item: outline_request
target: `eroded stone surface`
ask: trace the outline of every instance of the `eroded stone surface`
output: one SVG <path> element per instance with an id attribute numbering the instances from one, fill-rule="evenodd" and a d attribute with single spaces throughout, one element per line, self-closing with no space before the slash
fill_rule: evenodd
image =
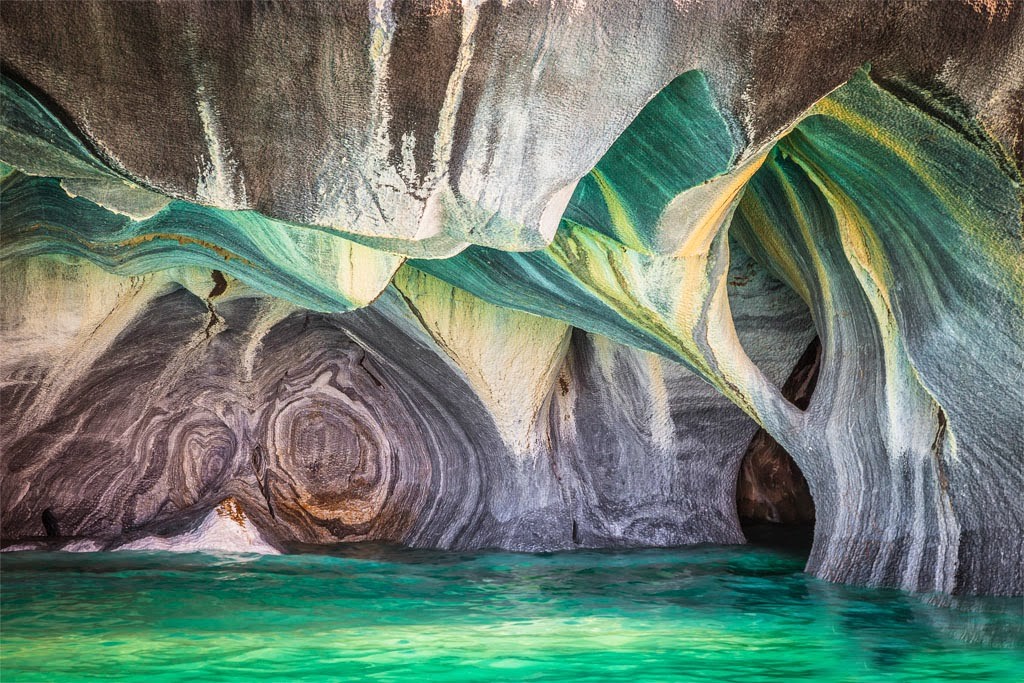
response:
<path id="1" fill-rule="evenodd" d="M 946 592 L 1023 593 L 1024 261 L 1021 181 L 1024 7 L 1006 2 L 835 4 L 721 2 L 704 3 L 302 3 L 294 5 L 172 3 L 13 5 L 0 18 L 5 49 L 2 172 L 4 540 L 65 536 L 97 546 L 195 534 L 222 501 L 233 499 L 269 545 L 378 539 L 430 547 L 541 549 L 739 540 L 734 492 L 741 460 L 758 427 L 791 455 L 813 494 L 817 524 L 808 571 L 831 580 Z M 816 332 L 821 344 L 820 372 L 811 402 L 787 398 L 786 379 Z"/>

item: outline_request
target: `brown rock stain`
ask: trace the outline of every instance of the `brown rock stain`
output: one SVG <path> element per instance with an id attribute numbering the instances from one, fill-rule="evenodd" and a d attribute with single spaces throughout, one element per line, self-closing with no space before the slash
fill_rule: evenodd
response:
<path id="1" fill-rule="evenodd" d="M 240 527 L 244 527 L 247 521 L 247 517 L 239 501 L 233 497 L 229 497 L 220 503 L 215 510 L 219 517 L 231 519 Z"/>

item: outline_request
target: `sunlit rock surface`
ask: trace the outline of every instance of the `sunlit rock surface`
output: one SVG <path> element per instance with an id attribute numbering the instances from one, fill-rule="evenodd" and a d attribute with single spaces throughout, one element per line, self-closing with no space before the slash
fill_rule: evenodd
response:
<path id="1" fill-rule="evenodd" d="M 742 541 L 736 504 L 772 520 L 805 480 L 815 511 L 815 541 L 807 570 L 826 579 L 940 592 L 1024 593 L 1024 242 L 1021 179 L 1024 120 L 1024 9 L 1015 3 L 467 3 L 134 4 L 72 3 L 5 6 L 0 212 L 3 300 L 3 539 L 7 544 L 285 549 L 302 545 L 374 539 L 423 547 L 546 549 Z"/>

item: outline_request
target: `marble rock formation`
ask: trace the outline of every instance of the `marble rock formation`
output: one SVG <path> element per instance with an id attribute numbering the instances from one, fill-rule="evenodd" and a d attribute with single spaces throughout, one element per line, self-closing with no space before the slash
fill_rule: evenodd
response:
<path id="1" fill-rule="evenodd" d="M 808 571 L 827 580 L 950 593 L 1024 594 L 1024 6 L 1004 0 L 941 2 L 408 2 L 377 0 L 367 3 L 71 2 L 4 6 L 0 162 L 2 539 L 7 548 L 168 548 L 281 552 L 318 544 L 370 540 L 433 548 L 535 550 L 743 542 L 738 514 L 816 521 Z"/>

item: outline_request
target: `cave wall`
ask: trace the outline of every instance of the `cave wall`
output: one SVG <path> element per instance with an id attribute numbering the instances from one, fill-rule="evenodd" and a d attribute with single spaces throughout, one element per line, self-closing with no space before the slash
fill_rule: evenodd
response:
<path id="1" fill-rule="evenodd" d="M 1024 203 L 1021 191 L 1024 9 L 1016 2 L 506 3 L 26 3 L 5 7 L 0 164 L 3 355 L 3 537 L 12 543 L 54 532 L 109 547 L 195 530 L 211 509 L 259 531 L 265 547 L 369 539 L 423 546 L 534 549 L 737 541 L 736 475 L 757 429 L 792 457 L 813 496 L 817 522 L 808 571 L 830 580 L 945 592 L 1024 593 L 1024 431 Z M 785 382 L 815 334 L 822 344 L 818 380 L 808 403 L 788 394 Z"/>
<path id="2" fill-rule="evenodd" d="M 5 287 L 18 286 L 22 301 L 4 321 L 5 339 L 29 338 L 34 323 L 61 321 L 68 328 L 47 349 L 3 359 L 4 540 L 11 544 L 45 536 L 48 516 L 60 535 L 115 548 L 149 535 L 170 536 L 188 531 L 205 512 L 232 498 L 272 546 L 367 540 L 446 548 L 496 547 L 520 550 L 742 542 L 730 487 L 756 424 L 698 377 L 677 363 L 544 318 L 495 307 L 419 272 L 405 271 L 371 307 L 343 314 L 317 313 L 264 297 L 234 280 L 192 273 L 192 291 L 161 273 L 89 307 L 90 299 L 111 277 L 87 262 L 42 256 L 7 263 Z M 789 326 L 779 328 L 768 364 L 784 369 L 812 331 L 807 313 L 784 286 L 747 258 L 735 267 L 752 320 L 764 321 L 767 311 L 782 311 Z M 521 375 L 520 391 L 486 393 L 486 382 L 506 382 L 509 367 Z M 83 357 L 81 336 L 107 345 Z M 437 332 L 456 315 L 477 323 Z M 486 349 L 483 364 L 456 352 Z"/>

